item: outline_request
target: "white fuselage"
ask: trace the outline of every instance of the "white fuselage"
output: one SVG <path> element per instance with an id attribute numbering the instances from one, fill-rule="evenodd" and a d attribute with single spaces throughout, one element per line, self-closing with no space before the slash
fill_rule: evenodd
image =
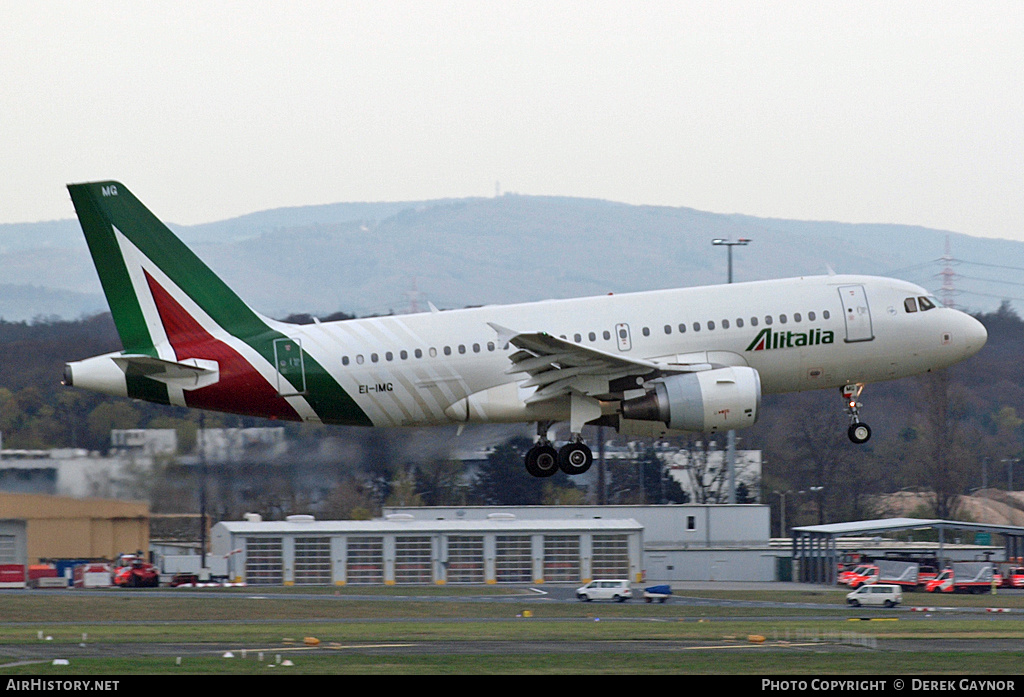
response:
<path id="1" fill-rule="evenodd" d="M 904 300 L 929 296 L 920 286 L 887 278 L 836 275 L 796 278 L 485 307 L 305 325 L 274 323 L 274 328 L 301 343 L 301 347 L 338 381 L 376 426 L 432 425 L 465 421 L 522 421 L 568 419 L 567 400 L 528 406 L 525 401 L 535 389 L 518 387 L 526 376 L 509 373 L 511 348 L 499 337 L 492 324 L 522 332 L 544 332 L 593 349 L 663 364 L 705 363 L 752 367 L 758 372 L 764 393 L 793 392 L 905 377 L 948 366 L 976 353 L 986 341 L 985 327 L 967 314 L 940 306 L 909 312 Z"/>

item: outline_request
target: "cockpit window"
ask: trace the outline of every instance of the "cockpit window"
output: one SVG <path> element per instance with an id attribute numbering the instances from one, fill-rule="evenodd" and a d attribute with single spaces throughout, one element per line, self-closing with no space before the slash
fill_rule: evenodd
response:
<path id="1" fill-rule="evenodd" d="M 906 312 L 910 313 L 917 312 L 918 308 L 916 298 L 912 297 L 904 299 L 904 305 Z"/>
<path id="2" fill-rule="evenodd" d="M 936 304 L 933 298 L 932 298 L 922 296 L 917 298 L 921 311 L 925 311 L 936 308 Z"/>

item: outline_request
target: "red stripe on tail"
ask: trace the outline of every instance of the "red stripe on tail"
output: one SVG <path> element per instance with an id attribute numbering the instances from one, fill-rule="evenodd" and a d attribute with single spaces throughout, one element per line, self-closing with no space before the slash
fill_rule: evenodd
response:
<path id="1" fill-rule="evenodd" d="M 258 371 L 240 354 L 227 344 L 213 337 L 146 272 L 146 278 L 167 336 L 178 361 L 193 358 L 218 361 L 220 378 L 216 384 L 184 392 L 186 404 L 190 407 L 241 414 L 298 421 L 302 420 L 298 413 Z"/>

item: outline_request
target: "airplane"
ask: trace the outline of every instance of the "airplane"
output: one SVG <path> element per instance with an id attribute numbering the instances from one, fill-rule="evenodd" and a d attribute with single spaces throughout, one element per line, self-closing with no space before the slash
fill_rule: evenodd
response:
<path id="1" fill-rule="evenodd" d="M 536 477 L 587 472 L 594 458 L 582 435 L 584 425 L 604 425 L 624 434 L 656 437 L 693 432 L 717 433 L 750 427 L 758 420 L 762 395 L 840 387 L 849 421 L 848 436 L 853 443 L 866 443 L 872 431 L 859 417 L 864 384 L 926 373 L 956 364 L 978 352 L 988 339 L 984 326 L 968 314 L 942 306 L 926 289 L 898 279 L 833 274 L 439 311 L 298 325 L 272 319 L 252 310 L 120 182 L 106 181 L 67 185 L 124 350 L 65 364 L 65 385 L 169 405 L 302 422 L 377 427 L 458 425 L 459 432 L 468 423 L 536 423 L 537 440 L 524 457 L 527 471 Z M 569 440 L 557 450 L 550 436 L 554 424 L 569 422 Z"/>

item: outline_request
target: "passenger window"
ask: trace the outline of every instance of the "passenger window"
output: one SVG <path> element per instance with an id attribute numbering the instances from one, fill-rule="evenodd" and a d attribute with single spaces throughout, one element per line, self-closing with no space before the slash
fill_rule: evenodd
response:
<path id="1" fill-rule="evenodd" d="M 809 321 L 815 321 L 816 317 L 815 313 L 811 310 L 808 314 L 808 317 Z"/>
<path id="2" fill-rule="evenodd" d="M 727 330 L 730 326 L 729 320 L 725 319 L 727 320 L 722 320 L 722 328 Z"/>
<path id="3" fill-rule="evenodd" d="M 671 335 L 672 331 L 671 325 L 665 325 L 664 327 L 664 331 L 666 335 Z"/>
<path id="4" fill-rule="evenodd" d="M 686 325 L 684 324 L 679 324 L 678 327 L 679 333 L 685 333 L 686 331 Z"/>
<path id="5" fill-rule="evenodd" d="M 465 345 L 460 345 L 459 344 L 458 349 L 459 354 L 464 354 L 466 353 L 466 349 Z"/>
<path id="6" fill-rule="evenodd" d="M 436 348 L 432 347 L 429 350 L 429 356 L 432 358 L 437 356 L 437 352 Z"/>
<path id="7" fill-rule="evenodd" d="M 693 322 L 693 330 L 697 332 L 701 331 L 701 326 L 699 322 L 695 322 L 694 324 Z"/>
<path id="8" fill-rule="evenodd" d="M 385 353 L 385 357 L 387 361 L 392 361 L 393 359 L 393 353 L 389 351 Z"/>
<path id="9" fill-rule="evenodd" d="M 642 331 L 643 336 L 647 337 L 650 336 L 650 330 L 648 327 L 644 327 L 643 326 Z"/>
<path id="10" fill-rule="evenodd" d="M 758 326 L 759 321 L 757 317 L 751 317 L 750 322 L 751 322 L 751 326 L 755 327 Z"/>
<path id="11" fill-rule="evenodd" d="M 450 356 L 452 352 L 450 346 L 444 346 L 443 349 L 444 355 L 449 356 Z"/>
<path id="12" fill-rule="evenodd" d="M 349 357 L 347 356 L 343 356 L 342 359 L 342 364 L 346 366 L 349 365 Z"/>
<path id="13" fill-rule="evenodd" d="M 372 353 L 370 356 L 371 362 L 375 363 L 379 361 L 379 357 L 377 353 Z"/>
<path id="14" fill-rule="evenodd" d="M 737 318 L 736 323 L 736 324 L 738 328 L 742 328 L 744 326 L 744 322 L 742 318 Z"/>
<path id="15" fill-rule="evenodd" d="M 604 329 L 603 334 L 603 338 L 606 340 L 610 340 L 611 336 L 610 331 Z"/>
<path id="16" fill-rule="evenodd" d="M 911 313 L 917 312 L 917 300 L 913 297 L 909 297 L 904 300 L 904 306 L 906 312 Z"/>
<path id="17" fill-rule="evenodd" d="M 936 306 L 932 299 L 923 296 L 918 298 L 918 302 L 920 306 L 921 311 L 925 311 L 936 308 Z"/>
<path id="18" fill-rule="evenodd" d="M 824 310 L 826 311 L 823 311 L 823 317 L 826 321 L 827 320 L 830 318 L 830 313 L 828 310 Z"/>
<path id="19" fill-rule="evenodd" d="M 356 363 L 361 365 L 364 361 L 364 357 L 360 354 L 356 356 Z"/>
<path id="20" fill-rule="evenodd" d="M 794 322 L 798 322 L 797 323 L 801 322 L 802 317 L 800 313 L 794 313 Z"/>
<path id="21" fill-rule="evenodd" d="M 487 350 L 491 352 L 495 351 L 495 346 L 494 342 L 488 342 L 487 345 Z"/>
<path id="22" fill-rule="evenodd" d="M 715 325 L 714 321 L 710 321 L 706 323 L 709 331 L 715 329 Z"/>
<path id="23" fill-rule="evenodd" d="M 400 356 L 401 360 L 407 360 L 408 356 L 408 352 L 406 350 L 402 350 L 401 352 L 400 350 Z"/>
<path id="24" fill-rule="evenodd" d="M 475 353 L 479 353 L 481 349 L 479 344 L 474 342 L 473 347 L 473 352 Z"/>
<path id="25" fill-rule="evenodd" d="M 416 349 L 414 353 L 414 354 L 417 359 L 422 358 L 422 350 L 420 349 Z"/>
<path id="26" fill-rule="evenodd" d="M 773 321 L 771 316 L 765 316 L 764 320 L 766 325 L 771 325 Z"/>
<path id="27" fill-rule="evenodd" d="M 596 341 L 596 335 L 594 332 L 590 332 L 588 335 L 589 340 L 592 342 Z"/>
<path id="28" fill-rule="evenodd" d="M 786 324 L 787 322 L 787 317 L 785 314 L 781 314 L 779 319 L 781 324 Z"/>
<path id="29" fill-rule="evenodd" d="M 582 339 L 582 335 L 578 333 L 574 335 L 574 341 L 577 343 L 581 343 Z"/>

